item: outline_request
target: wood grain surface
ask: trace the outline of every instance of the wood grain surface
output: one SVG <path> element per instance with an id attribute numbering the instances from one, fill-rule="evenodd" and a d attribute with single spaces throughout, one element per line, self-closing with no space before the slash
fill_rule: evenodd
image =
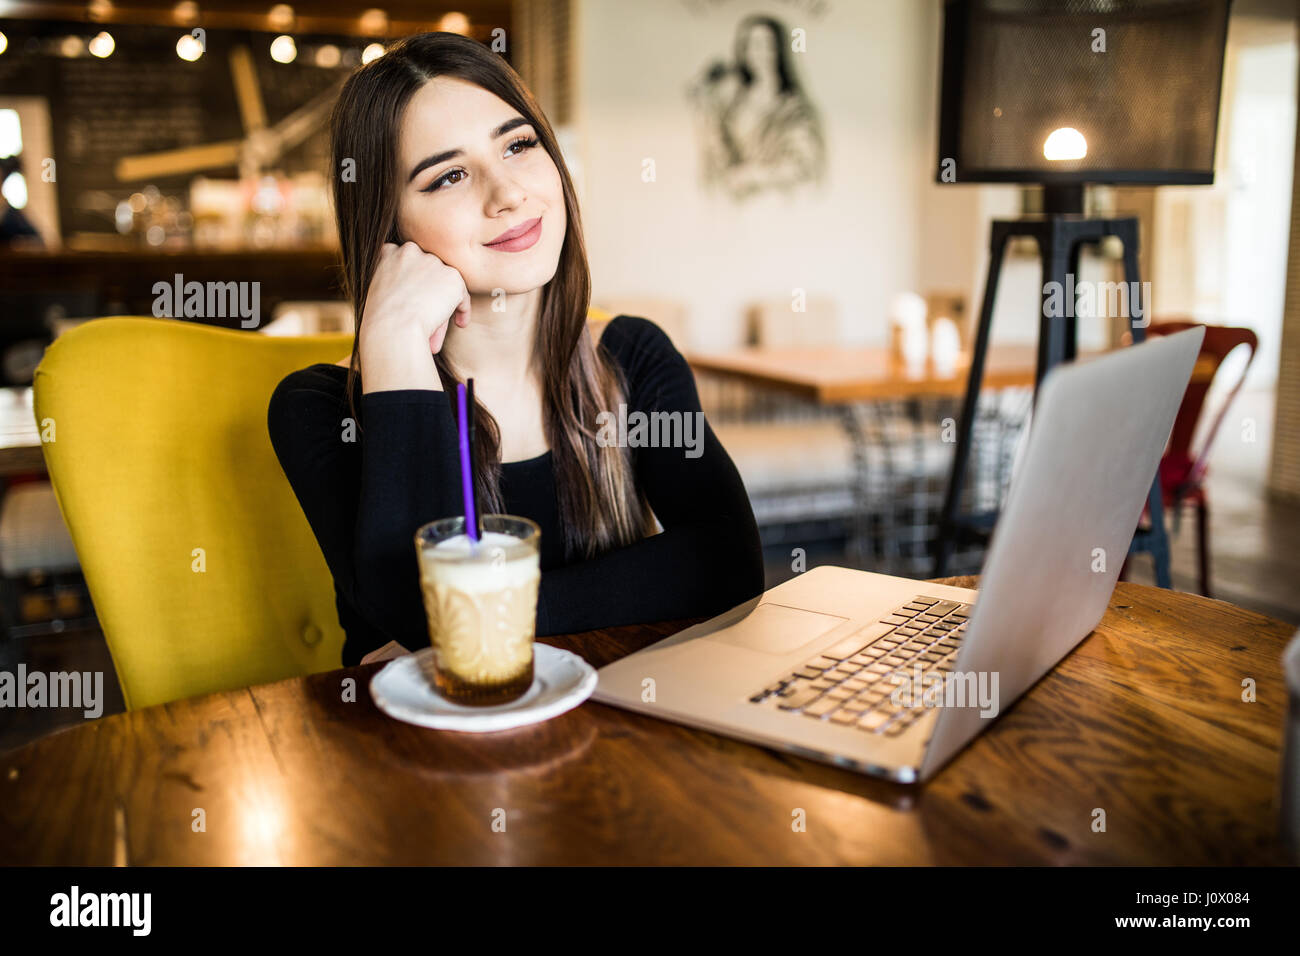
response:
<path id="1" fill-rule="evenodd" d="M 381 664 L 350 668 L 123 713 L 64 731 L 0 757 L 0 864 L 206 864 L 1268 864 L 1285 862 L 1277 836 L 1280 746 L 1286 698 L 1279 657 L 1292 629 L 1278 621 L 1211 599 L 1120 582 L 1100 627 L 933 779 L 919 788 L 894 784 L 592 702 L 539 725 L 488 735 L 433 731 L 391 720 L 372 705 L 367 682 Z M 598 667 L 694 622 L 616 628 L 546 641 L 575 651 Z M 1255 681 L 1255 703 L 1241 699 L 1246 678 Z M 346 679 L 356 680 L 355 702 L 343 701 Z M 1093 831 L 1096 809 L 1105 810 L 1105 832 Z M 944 582 L 976 587 L 972 577 Z M 791 825 L 801 811 L 806 831 Z"/>
<path id="2" fill-rule="evenodd" d="M 952 369 L 941 374 L 930 360 L 913 369 L 901 362 L 888 348 L 878 347 L 746 347 L 724 352 L 690 352 L 685 356 L 694 370 L 777 390 L 821 404 L 916 398 L 926 396 L 962 396 L 965 392 L 971 356 L 963 352 Z M 1037 346 L 1008 344 L 989 346 L 981 387 L 992 389 L 1033 386 L 1036 380 Z M 1213 362 L 1199 359 L 1192 374 L 1192 381 L 1209 381 L 1213 376 Z M 1089 351 L 1078 356 L 1084 362 L 1105 353 Z"/>

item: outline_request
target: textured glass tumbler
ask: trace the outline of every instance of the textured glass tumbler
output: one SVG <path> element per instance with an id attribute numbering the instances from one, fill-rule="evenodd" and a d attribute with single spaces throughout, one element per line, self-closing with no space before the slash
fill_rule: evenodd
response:
<path id="1" fill-rule="evenodd" d="M 531 520 L 511 515 L 488 514 L 481 517 L 482 539 L 475 544 L 466 536 L 464 516 L 436 520 L 421 527 L 414 535 L 432 654 L 427 674 L 436 690 L 448 700 L 458 704 L 481 706 L 504 704 L 519 698 L 531 687 L 534 675 L 533 645 L 540 574 L 539 565 L 540 528 Z"/>

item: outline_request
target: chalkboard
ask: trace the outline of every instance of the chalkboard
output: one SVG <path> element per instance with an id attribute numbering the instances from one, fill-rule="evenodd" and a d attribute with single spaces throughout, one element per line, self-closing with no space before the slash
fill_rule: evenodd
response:
<path id="1" fill-rule="evenodd" d="M 237 45 L 247 46 L 255 68 L 269 126 L 338 82 L 357 62 L 361 41 L 354 37 L 295 37 L 300 57 L 290 64 L 277 63 L 268 54 L 273 34 L 238 31 L 206 31 L 206 53 L 193 63 L 177 57 L 176 42 L 187 30 L 180 28 L 116 25 L 110 28 L 117 48 L 106 60 L 86 54 L 73 58 L 58 55 L 58 42 L 70 33 L 88 38 L 94 31 L 89 25 L 5 20 L 0 25 L 9 40 L 9 50 L 0 59 L 0 95 L 37 95 L 49 100 L 61 228 L 65 236 L 75 232 L 114 232 L 113 211 L 118 202 L 151 183 L 165 193 L 184 195 L 194 175 L 234 178 L 234 165 L 128 183 L 117 180 L 114 164 L 122 157 L 242 138 L 244 132 L 231 75 L 230 52 Z M 326 172 L 328 131 L 325 124 L 279 160 L 276 167 L 289 174 L 308 169 Z M 332 43 L 346 54 L 338 67 L 318 67 L 310 53 L 323 43 Z M 41 167 L 26 157 L 30 169 Z"/>

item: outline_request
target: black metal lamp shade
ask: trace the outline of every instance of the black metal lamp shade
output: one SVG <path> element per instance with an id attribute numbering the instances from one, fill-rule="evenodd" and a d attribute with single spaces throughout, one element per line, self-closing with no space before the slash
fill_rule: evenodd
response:
<path id="1" fill-rule="evenodd" d="M 979 182 L 1185 184 L 1212 184 L 1229 0 L 949 0 L 945 6 L 937 182 Z"/>

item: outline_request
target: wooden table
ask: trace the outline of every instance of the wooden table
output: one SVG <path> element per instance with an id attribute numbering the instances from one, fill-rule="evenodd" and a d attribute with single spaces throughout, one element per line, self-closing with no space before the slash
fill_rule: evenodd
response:
<path id="1" fill-rule="evenodd" d="M 0 864 L 1080 864 L 1260 864 L 1284 862 L 1276 837 L 1276 785 L 1286 696 L 1278 658 L 1292 629 L 1278 621 L 1211 599 L 1120 582 L 1100 628 L 934 778 L 920 788 L 893 784 L 592 702 L 540 725 L 489 735 L 431 731 L 391 720 L 375 708 L 366 689 L 377 663 L 162 705 L 86 723 L 0 757 Z M 617 628 L 547 642 L 573 649 L 598 666 L 693 622 Z M 1241 702 L 1244 677 L 1257 681 L 1257 703 Z M 357 702 L 341 701 L 343 679 L 356 678 Z M 806 812 L 807 832 L 792 832 L 794 809 Z M 1092 832 L 1095 808 L 1106 810 L 1106 832 Z M 206 832 L 191 831 L 196 807 L 206 814 Z M 496 812 L 504 811 L 505 833 L 492 830 Z M 975 578 L 951 578 L 944 582 L 972 587 Z"/>
<path id="2" fill-rule="evenodd" d="M 963 354 L 949 374 L 939 374 L 931 361 L 912 368 L 899 361 L 887 348 L 855 347 L 751 347 L 716 353 L 691 352 L 685 356 L 695 370 L 784 391 L 821 404 L 912 398 L 937 395 L 958 396 L 963 395 L 971 356 Z M 984 377 L 985 388 L 1001 388 L 1034 385 L 1036 369 L 1036 345 L 990 347 Z"/>
<path id="3" fill-rule="evenodd" d="M 692 352 L 685 356 L 695 370 L 787 392 L 824 405 L 864 401 L 908 399 L 932 396 L 959 396 L 964 395 L 971 356 L 963 353 L 950 373 L 940 374 L 931 361 L 914 368 L 899 361 L 887 348 L 857 347 L 751 347 L 716 353 Z M 984 389 L 1034 386 L 1036 375 L 1037 349 L 1036 345 L 996 345 L 989 348 L 983 379 Z M 1208 380 L 1213 371 L 1210 360 L 1198 361 L 1192 380 Z M 1079 360 L 1085 361 L 1105 352 L 1093 351 L 1080 353 Z"/>

